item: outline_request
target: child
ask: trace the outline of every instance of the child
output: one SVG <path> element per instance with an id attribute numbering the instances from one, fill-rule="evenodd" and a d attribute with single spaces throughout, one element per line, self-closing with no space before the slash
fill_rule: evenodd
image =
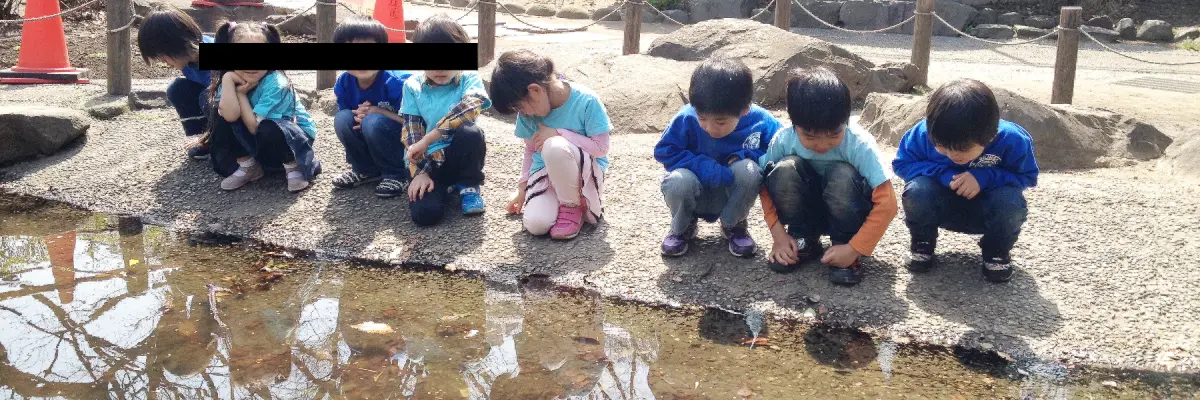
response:
<path id="1" fill-rule="evenodd" d="M 212 81 L 210 71 L 198 70 L 199 43 L 214 43 L 214 38 L 203 34 L 197 24 L 190 16 L 175 8 L 167 10 L 156 11 L 147 16 L 139 29 L 138 38 L 139 49 L 146 63 L 162 62 L 182 71 L 183 77 L 175 79 L 168 87 L 166 93 L 168 99 L 176 110 L 182 122 L 186 136 L 197 138 L 187 145 L 187 153 L 192 159 L 203 160 L 209 157 L 209 147 L 207 129 L 207 111 L 210 94 L 207 89 Z"/>
<path id="2" fill-rule="evenodd" d="M 524 228 L 533 235 L 543 235 L 549 232 L 553 239 L 568 240 L 577 236 L 584 220 L 596 225 L 603 214 L 603 190 L 604 174 L 608 167 L 609 133 L 612 129 L 605 107 L 591 89 L 556 75 L 552 60 L 527 50 L 505 52 L 498 58 L 491 82 L 491 95 L 495 109 L 502 114 L 518 113 L 515 134 L 525 141 L 525 153 L 521 175 L 516 192 L 506 208 L 512 214 L 524 212 Z"/>
<path id="3" fill-rule="evenodd" d="M 987 281 L 1006 282 L 1011 278 L 1014 268 L 1010 254 L 1027 216 L 1027 206 L 1022 190 L 1036 185 L 1039 172 L 1030 135 L 1021 126 L 1000 119 L 998 104 L 990 88 L 978 81 L 963 79 L 948 83 L 936 90 L 929 98 L 927 117 L 903 136 L 892 167 L 907 182 L 902 196 L 906 223 L 911 233 L 911 257 L 908 268 L 916 273 L 932 269 L 939 227 L 958 232 L 984 235 L 979 243 L 983 259 L 982 272 Z"/>
<path id="4" fill-rule="evenodd" d="M 483 213 L 486 207 L 478 186 L 484 181 L 483 169 L 486 153 L 484 134 L 474 123 L 477 116 L 492 104 L 476 71 L 426 70 L 405 81 L 401 113 L 404 119 L 402 135 L 407 151 L 406 158 L 412 180 L 408 189 L 411 218 L 419 226 L 435 225 L 443 216 L 447 194 L 455 189 L 459 190 L 462 212 L 467 215 Z M 415 43 L 467 43 L 469 38 L 464 28 L 442 13 L 420 23 L 415 33 Z"/>
<path id="5" fill-rule="evenodd" d="M 731 253 L 739 257 L 752 255 L 756 245 L 748 232 L 746 220 L 760 186 L 762 173 L 757 162 L 781 123 L 762 108 L 752 104 L 753 80 L 751 72 L 740 60 L 718 56 L 704 61 L 692 74 L 689 92 L 689 105 L 683 106 L 666 129 L 654 151 L 655 158 L 666 167 L 667 173 L 662 183 L 662 191 L 672 216 L 671 229 L 661 245 L 661 252 L 668 256 L 678 256 L 687 253 L 689 240 L 696 236 L 698 216 L 712 223 L 719 219 Z"/>
<path id="6" fill-rule="evenodd" d="M 776 134 L 765 155 L 759 160 L 766 173 L 766 189 L 761 197 L 765 217 L 774 241 L 768 265 L 777 272 L 789 272 L 821 251 L 819 236 L 827 232 L 833 245 L 821 256 L 821 262 L 829 266 L 829 280 L 836 284 L 852 285 L 861 281 L 863 273 L 859 265 L 859 257 L 872 254 L 898 209 L 894 190 L 870 134 L 856 129 L 848 129 L 852 101 L 848 87 L 830 70 L 820 67 L 813 70 L 794 70 L 787 86 L 787 110 L 793 126 Z"/>
<path id="7" fill-rule="evenodd" d="M 228 191 L 235 190 L 264 176 L 264 165 L 271 167 L 282 164 L 286 175 L 288 191 L 295 193 L 308 188 L 312 179 L 320 172 L 320 163 L 315 157 L 312 146 L 316 136 L 316 129 L 310 116 L 297 98 L 294 90 L 283 71 L 245 70 L 219 71 L 211 87 L 217 107 L 217 116 L 212 119 L 213 164 L 218 173 L 226 177 L 221 183 L 221 188 Z M 252 22 L 227 22 L 217 30 L 216 43 L 280 43 L 279 31 L 273 26 Z M 236 160 L 237 170 L 232 170 L 232 160 Z"/>
<path id="8" fill-rule="evenodd" d="M 339 109 L 334 122 L 335 133 L 345 148 L 347 161 L 352 168 L 332 181 L 335 188 L 346 189 L 382 179 L 375 189 L 375 194 L 382 198 L 391 198 L 406 192 L 409 173 L 404 165 L 404 145 L 401 139 L 402 118 L 396 112 L 402 102 L 405 81 L 411 74 L 398 71 L 352 70 L 342 74 L 335 84 L 334 91 Z M 387 31 L 381 23 L 365 17 L 349 18 L 337 27 L 333 36 L 334 43 L 387 43 Z"/>

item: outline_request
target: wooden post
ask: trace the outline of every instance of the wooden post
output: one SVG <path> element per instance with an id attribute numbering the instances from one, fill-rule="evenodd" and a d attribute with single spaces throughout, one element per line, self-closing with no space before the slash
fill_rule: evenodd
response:
<path id="1" fill-rule="evenodd" d="M 640 53 L 640 34 L 643 16 L 643 6 L 644 0 L 633 0 L 625 2 L 625 23 L 623 53 L 625 55 L 636 54 Z"/>
<path id="2" fill-rule="evenodd" d="M 496 0 L 479 0 L 478 7 L 478 63 L 481 68 L 494 59 L 495 53 Z"/>
<path id="3" fill-rule="evenodd" d="M 133 17 L 133 12 L 131 0 L 106 0 L 107 20 L 107 37 L 107 93 L 111 95 L 128 95 L 131 91 L 132 72 L 131 65 L 132 56 L 131 29 L 135 28 L 130 24 Z M 130 25 L 125 29 L 115 33 L 110 31 L 120 28 Z"/>
<path id="4" fill-rule="evenodd" d="M 333 34 L 336 28 L 337 24 L 336 16 L 337 10 L 336 4 L 334 0 L 317 0 L 317 41 L 320 43 L 333 43 Z M 336 82 L 336 71 L 328 70 L 317 71 L 317 75 L 316 90 L 322 90 L 332 88 Z"/>
<path id="5" fill-rule="evenodd" d="M 776 0 L 775 7 L 775 26 L 786 31 L 790 32 L 791 22 L 791 12 L 792 0 Z"/>
<path id="6" fill-rule="evenodd" d="M 1057 43 L 1057 50 L 1051 99 L 1051 104 L 1072 104 L 1073 96 L 1080 34 L 1079 29 L 1082 22 L 1082 8 L 1078 6 L 1061 7 L 1061 11 L 1058 36 Z"/>
<path id="7" fill-rule="evenodd" d="M 934 0 L 917 0 L 916 7 L 915 25 L 913 32 L 913 45 L 910 59 L 910 63 L 917 67 L 918 71 L 917 76 L 913 77 L 912 82 L 918 85 L 928 85 L 928 78 L 932 35 L 932 31 Z"/>

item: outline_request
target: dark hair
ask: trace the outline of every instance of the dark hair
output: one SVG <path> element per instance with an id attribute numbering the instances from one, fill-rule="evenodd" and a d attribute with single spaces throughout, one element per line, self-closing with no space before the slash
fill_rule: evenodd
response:
<path id="1" fill-rule="evenodd" d="M 345 20 L 337 26 L 333 34 L 333 43 L 348 43 L 355 40 L 368 39 L 373 40 L 377 43 L 388 43 L 388 33 L 383 24 L 369 17 L 361 16 L 354 16 Z"/>
<path id="2" fill-rule="evenodd" d="M 281 43 L 281 33 L 275 25 L 257 22 L 245 22 L 227 21 L 218 28 L 215 35 L 214 42 L 218 44 L 233 43 L 233 39 L 236 34 L 243 31 L 261 32 L 266 39 L 268 43 Z M 216 97 L 223 77 L 230 70 L 212 70 L 211 83 L 209 87 L 209 104 L 213 106 L 217 105 Z M 212 112 L 210 116 L 210 131 L 215 121 L 220 117 L 217 112 Z M 288 84 L 293 93 L 293 103 L 297 99 L 289 78 Z M 284 73 L 282 71 L 270 70 L 267 74 L 274 72 Z"/>
<path id="3" fill-rule="evenodd" d="M 725 116 L 740 116 L 751 105 L 753 97 L 753 76 L 748 67 L 739 59 L 718 55 L 714 55 L 701 63 L 694 71 L 691 77 L 689 92 L 689 102 L 698 113 L 713 114 Z"/>
<path id="4" fill-rule="evenodd" d="M 470 37 L 462 26 L 445 14 L 437 14 L 426 19 L 419 24 L 414 34 L 414 43 L 470 43 Z"/>
<path id="5" fill-rule="evenodd" d="M 811 133 L 824 132 L 835 132 L 850 120 L 852 108 L 852 102 L 849 89 L 832 70 L 823 67 L 810 69 L 795 69 L 791 71 L 786 90 L 786 99 L 787 111 L 792 124 Z"/>
<path id="6" fill-rule="evenodd" d="M 489 91 L 493 109 L 502 114 L 507 115 L 512 114 L 517 103 L 528 96 L 529 84 L 538 84 L 544 86 L 553 80 L 555 76 L 555 68 L 552 60 L 529 50 L 517 50 L 503 53 L 498 57 L 492 76 Z"/>
<path id="7" fill-rule="evenodd" d="M 933 92 L 929 98 L 926 124 L 931 139 L 935 145 L 940 145 L 951 150 L 962 151 L 976 145 L 986 145 L 997 135 L 1000 116 L 999 106 L 991 89 L 981 82 L 970 79 L 959 79 L 945 84 Z"/>
<path id="8" fill-rule="evenodd" d="M 187 14 L 176 8 L 169 8 L 165 10 L 154 11 L 143 20 L 138 32 L 138 46 L 144 60 L 149 65 L 153 59 L 167 57 L 185 60 L 190 60 L 197 57 L 199 52 L 198 46 L 202 39 L 202 31 L 195 21 Z"/>

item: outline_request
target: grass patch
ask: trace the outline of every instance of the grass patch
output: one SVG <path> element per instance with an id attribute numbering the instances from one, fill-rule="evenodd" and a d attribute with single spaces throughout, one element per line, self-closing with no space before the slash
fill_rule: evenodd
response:
<path id="1" fill-rule="evenodd" d="M 1181 49 L 1197 52 L 1200 52 L 1200 39 L 1194 39 L 1190 40 L 1186 40 L 1181 42 L 1176 46 Z"/>

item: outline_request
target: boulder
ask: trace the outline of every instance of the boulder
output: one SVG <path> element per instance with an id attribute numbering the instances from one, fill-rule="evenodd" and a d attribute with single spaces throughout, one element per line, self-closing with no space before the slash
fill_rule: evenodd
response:
<path id="1" fill-rule="evenodd" d="M 338 107 L 335 94 L 334 94 L 332 89 L 326 89 L 318 92 L 313 96 L 314 106 L 312 109 L 318 110 L 329 116 L 335 116 L 338 111 Z"/>
<path id="2" fill-rule="evenodd" d="M 302 88 L 296 87 L 295 90 L 298 98 L 306 110 L 313 110 L 313 103 L 318 100 L 318 91 L 311 89 Z"/>
<path id="3" fill-rule="evenodd" d="M 982 25 L 997 24 L 999 14 L 996 10 L 989 8 L 985 8 L 981 10 L 980 9 L 973 22 L 974 25 Z"/>
<path id="4" fill-rule="evenodd" d="M 1128 40 L 1137 40 L 1137 26 L 1131 18 L 1123 18 L 1117 22 L 1115 29 L 1119 34 L 1121 39 Z"/>
<path id="5" fill-rule="evenodd" d="M 645 133 L 662 132 L 681 107 L 686 103 L 691 74 L 697 63 L 678 61 L 638 54 L 622 56 L 598 56 L 562 69 L 564 75 L 595 90 L 603 102 L 617 133 Z"/>
<path id="6" fill-rule="evenodd" d="M 1165 155 L 1157 165 L 1170 174 L 1200 177 L 1200 128 L 1194 128 L 1189 131 L 1179 136 L 1180 140 L 1171 145 Z"/>
<path id="7" fill-rule="evenodd" d="M 643 7 L 642 14 L 642 23 L 657 23 L 662 21 L 662 15 L 652 9 L 648 7 Z M 619 20 L 624 20 L 626 11 L 623 6 L 621 10 L 618 14 L 620 15 Z"/>
<path id="8" fill-rule="evenodd" d="M 1014 12 L 1008 12 L 998 16 L 997 21 L 998 24 L 1008 25 L 1011 26 L 1022 25 L 1024 20 L 1022 16 L 1018 13 Z"/>
<path id="9" fill-rule="evenodd" d="M 130 111 L 130 105 L 127 96 L 111 95 L 99 97 L 88 101 L 84 106 L 88 114 L 93 118 L 100 120 L 110 120 L 115 118 Z"/>
<path id="10" fill-rule="evenodd" d="M 954 2 L 973 7 L 980 7 L 994 4 L 997 0 L 949 0 Z"/>
<path id="11" fill-rule="evenodd" d="M 573 6 L 565 7 L 557 12 L 556 17 L 560 18 L 569 19 L 589 19 L 591 15 L 589 12 L 581 8 Z"/>
<path id="12" fill-rule="evenodd" d="M 1111 30 L 1113 30 L 1115 26 L 1113 20 L 1109 16 L 1105 15 L 1095 16 L 1086 21 L 1083 25 L 1101 28 Z"/>
<path id="13" fill-rule="evenodd" d="M 552 7 L 547 5 L 541 4 L 537 4 L 528 8 L 526 12 L 528 15 L 537 16 L 548 17 L 556 15 L 556 10 Z"/>
<path id="14" fill-rule="evenodd" d="M 91 123 L 89 118 L 81 111 L 67 108 L 31 105 L 19 105 L 17 106 L 0 106 L 0 144 L 0 164 L 6 163 L 40 155 L 50 155 L 60 150 L 63 146 L 85 134 Z"/>
<path id="15" fill-rule="evenodd" d="M 1047 29 L 1043 29 L 1035 28 L 1027 26 L 1018 25 L 1013 27 L 1017 37 L 1023 39 L 1031 39 L 1041 37 L 1049 34 L 1053 31 Z"/>
<path id="16" fill-rule="evenodd" d="M 498 11 L 504 11 L 506 8 L 508 12 L 515 14 L 526 14 L 527 10 L 525 6 L 517 3 L 500 3 L 504 7 L 498 7 Z"/>
<path id="17" fill-rule="evenodd" d="M 267 17 L 266 21 L 271 24 L 275 25 L 279 29 L 281 33 L 291 35 L 317 35 L 317 29 L 316 12 L 312 11 L 301 15 L 293 19 L 287 20 L 292 17 L 288 15 L 272 15 Z"/>
<path id="18" fill-rule="evenodd" d="M 866 92 L 871 93 L 880 93 L 903 92 L 910 91 L 913 87 L 913 79 L 919 71 L 915 65 L 908 63 L 898 63 L 894 62 L 883 64 L 876 68 L 872 69 L 867 85 Z"/>
<path id="19" fill-rule="evenodd" d="M 1146 20 L 1137 28 L 1137 39 L 1146 41 L 1163 42 L 1169 42 L 1175 39 L 1171 24 L 1164 21 L 1158 20 Z"/>
<path id="20" fill-rule="evenodd" d="M 964 31 L 970 22 L 974 19 L 978 12 L 974 7 L 949 1 L 943 1 L 935 3 L 935 12 L 951 25 L 960 31 Z M 936 36 L 957 36 L 958 34 L 945 25 L 935 21 L 932 34 Z M 906 18 L 916 10 L 913 3 L 902 3 L 911 9 L 902 16 Z M 904 33 L 911 33 L 913 23 L 909 23 Z M 898 19 L 894 22 L 898 23 L 902 19 Z"/>
<path id="21" fill-rule="evenodd" d="M 977 25 L 972 31 L 972 35 L 982 38 L 989 39 L 1012 39 L 1015 35 L 1013 28 L 1007 25 L 994 24 Z"/>
<path id="22" fill-rule="evenodd" d="M 1193 40 L 1200 39 L 1200 28 L 1186 28 L 1188 29 L 1183 29 L 1176 33 L 1174 40 L 1176 42 L 1182 42 L 1188 40 Z"/>
<path id="23" fill-rule="evenodd" d="M 1059 19 L 1057 18 L 1045 15 L 1033 15 L 1024 19 L 1024 25 L 1040 29 L 1052 29 L 1058 26 Z"/>
<path id="24" fill-rule="evenodd" d="M 682 28 L 670 34 L 661 36 L 652 43 L 648 51 L 648 55 L 680 61 L 700 61 L 719 51 L 731 57 L 740 59 L 753 71 L 755 78 L 755 101 L 766 107 L 783 102 L 788 73 L 791 69 L 825 66 L 834 71 L 846 84 L 855 98 L 862 98 L 871 90 L 869 86 L 875 65 L 868 61 L 842 48 L 821 40 L 784 31 L 773 26 L 747 20 L 724 19 L 704 22 Z M 764 47 L 762 43 L 772 43 Z"/>
<path id="25" fill-rule="evenodd" d="M 1024 127 L 1033 138 L 1037 162 L 1043 169 L 1068 169 L 1112 166 L 1111 159 L 1149 160 L 1161 157 L 1172 140 L 1152 126 L 1113 112 L 1067 105 L 1047 105 L 1000 88 L 992 88 L 1000 105 L 1002 118 Z M 882 143 L 897 144 L 904 133 L 924 117 L 927 98 L 919 96 L 873 93 L 868 96 L 859 122 Z"/>
<path id="26" fill-rule="evenodd" d="M 131 109 L 136 110 L 163 108 L 167 108 L 169 103 L 164 90 L 138 90 L 134 89 L 128 96 Z"/>
<path id="27" fill-rule="evenodd" d="M 889 27 L 886 9 L 888 6 L 882 3 L 859 1 L 850 1 L 843 4 L 840 9 L 839 19 L 842 23 L 844 28 L 854 30 L 874 30 Z"/>
<path id="28" fill-rule="evenodd" d="M 675 9 L 669 10 L 663 10 L 664 19 L 668 18 L 671 20 L 680 24 L 688 24 L 692 22 L 690 16 L 687 11 Z"/>
<path id="29" fill-rule="evenodd" d="M 603 20 L 604 21 L 619 21 L 623 20 L 623 10 L 619 11 L 614 11 L 617 7 L 617 5 L 611 5 L 595 10 L 592 14 L 591 19 L 597 21 Z M 647 13 L 644 10 L 643 14 Z"/>
<path id="30" fill-rule="evenodd" d="M 753 10 L 751 15 L 755 21 L 762 23 L 769 24 L 774 24 L 774 13 L 771 11 L 764 8 L 757 8 Z"/>
<path id="31" fill-rule="evenodd" d="M 455 7 L 468 7 L 469 5 L 469 1 L 471 0 L 449 0 L 447 3 Z"/>
<path id="32" fill-rule="evenodd" d="M 802 2 L 804 6 L 821 20 L 833 25 L 837 25 L 839 21 L 841 8 L 843 7 L 843 2 L 837 1 L 813 1 L 809 0 Z M 792 26 L 803 28 L 827 28 L 829 27 L 815 19 L 798 6 L 793 3 L 792 12 Z"/>
<path id="33" fill-rule="evenodd" d="M 1081 26 L 1080 29 L 1100 41 L 1110 43 L 1115 43 L 1121 38 L 1118 32 L 1114 30 L 1091 26 Z M 1080 40 L 1087 40 L 1086 37 Z"/>
<path id="34" fill-rule="evenodd" d="M 730 18 L 744 18 L 748 17 L 756 2 L 745 0 L 687 0 L 686 3 L 692 22 L 699 22 L 713 19 Z"/>

